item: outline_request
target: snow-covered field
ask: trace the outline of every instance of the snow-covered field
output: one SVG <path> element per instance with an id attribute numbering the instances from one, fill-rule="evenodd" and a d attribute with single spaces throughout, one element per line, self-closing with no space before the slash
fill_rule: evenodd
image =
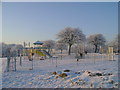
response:
<path id="1" fill-rule="evenodd" d="M 97 55 L 89 54 L 88 54 L 85 59 L 80 59 L 78 63 L 73 54 L 70 56 L 64 55 L 62 61 L 60 57 L 58 57 L 57 61 L 55 58 L 51 59 L 41 60 L 34 60 L 33 62 L 33 70 L 30 70 L 32 65 L 32 62 L 30 61 L 26 58 L 22 60 L 22 66 L 19 65 L 19 57 L 17 60 L 17 70 L 16 72 L 12 71 L 8 72 L 5 72 L 6 66 L 6 58 L 2 59 L 2 88 L 118 88 L 118 56 L 115 56 L 114 59 L 115 59 L 114 61 L 110 60 L 107 59 L 109 58 L 105 55 L 101 55 L 95 54 Z"/>

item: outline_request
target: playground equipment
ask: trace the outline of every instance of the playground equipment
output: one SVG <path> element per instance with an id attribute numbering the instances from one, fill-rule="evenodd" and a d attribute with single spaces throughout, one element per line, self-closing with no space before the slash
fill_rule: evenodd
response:
<path id="1" fill-rule="evenodd" d="M 39 41 L 36 41 L 34 44 L 33 42 L 34 46 L 35 53 L 42 57 L 43 60 L 43 56 L 45 59 L 46 57 L 51 58 L 53 56 L 48 52 L 46 51 L 46 47 L 41 46 L 43 45 L 43 42 Z"/>
<path id="2" fill-rule="evenodd" d="M 43 53 L 49 57 L 51 58 L 53 56 L 45 50 L 43 50 Z"/>
<path id="3" fill-rule="evenodd" d="M 45 56 L 45 54 L 43 54 L 40 50 L 36 50 L 36 53 L 40 55 L 41 56 Z"/>
<path id="4" fill-rule="evenodd" d="M 52 58 L 52 62 L 54 58 L 56 61 L 56 68 L 57 66 L 57 58 L 59 57 L 55 57 L 53 56 L 48 52 L 46 51 L 47 47 L 43 47 L 42 44 L 43 46 L 43 42 L 37 41 L 34 43 L 33 42 L 34 46 L 35 47 L 30 47 L 30 44 L 29 47 L 25 47 L 25 44 L 24 46 L 24 50 L 23 48 L 24 52 L 24 55 L 28 57 L 29 61 L 31 61 L 32 65 L 32 69 L 29 70 L 33 70 L 33 61 L 36 60 L 45 60 L 47 58 Z"/>
<path id="5" fill-rule="evenodd" d="M 34 54 L 34 59 L 38 59 L 43 60 L 47 57 L 50 58 L 52 58 L 52 55 L 50 54 L 45 50 L 33 49 L 27 49 L 29 50 L 25 51 L 27 53 L 29 61 L 31 59 L 33 55 L 31 54 Z"/>
<path id="6" fill-rule="evenodd" d="M 43 45 L 43 42 L 39 41 L 35 41 L 37 42 L 33 43 L 34 45 L 34 47 L 24 47 L 24 52 L 25 54 L 24 55 L 28 56 L 28 58 L 30 61 L 33 56 L 32 54 L 34 54 L 34 58 L 35 60 L 40 59 L 38 60 L 43 60 L 47 58 L 52 58 L 52 55 L 48 52 L 46 51 L 46 47 L 41 46 Z M 29 46 L 30 46 L 30 45 L 29 44 Z"/>

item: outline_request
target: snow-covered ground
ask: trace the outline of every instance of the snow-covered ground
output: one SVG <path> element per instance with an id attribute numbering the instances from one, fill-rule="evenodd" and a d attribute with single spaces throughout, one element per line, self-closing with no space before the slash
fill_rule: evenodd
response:
<path id="1" fill-rule="evenodd" d="M 76 56 L 72 55 L 70 56 L 64 55 L 62 59 L 62 61 L 59 55 L 57 60 L 54 58 L 43 60 L 34 60 L 33 62 L 33 70 L 30 70 L 32 65 L 32 62 L 30 61 L 26 58 L 22 60 L 22 66 L 20 66 L 19 57 L 17 60 L 17 70 L 16 72 L 12 71 L 8 72 L 5 72 L 6 68 L 6 58 L 2 59 L 2 88 L 117 88 L 118 86 L 118 56 L 116 56 L 114 57 L 115 61 L 109 60 L 107 55 L 93 54 L 88 54 L 85 59 L 80 59 L 77 63 L 77 61 L 74 57 Z M 13 66 L 14 65 L 11 65 L 11 71 Z"/>

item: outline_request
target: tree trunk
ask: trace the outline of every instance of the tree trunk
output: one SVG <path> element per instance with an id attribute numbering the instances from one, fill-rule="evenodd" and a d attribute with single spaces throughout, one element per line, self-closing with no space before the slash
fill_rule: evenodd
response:
<path id="1" fill-rule="evenodd" d="M 95 45 L 95 53 L 97 53 L 97 45 Z"/>
<path id="2" fill-rule="evenodd" d="M 69 44 L 69 48 L 68 55 L 72 54 L 71 53 L 71 46 L 73 45 Z"/>

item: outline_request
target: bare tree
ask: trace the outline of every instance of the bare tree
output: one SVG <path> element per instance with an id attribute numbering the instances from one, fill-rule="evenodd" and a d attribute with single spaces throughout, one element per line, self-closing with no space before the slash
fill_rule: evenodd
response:
<path id="1" fill-rule="evenodd" d="M 116 36 L 115 41 L 115 45 L 117 49 L 117 52 L 120 53 L 120 39 L 119 41 L 120 37 L 120 33 Z"/>
<path id="2" fill-rule="evenodd" d="M 80 41 L 84 41 L 85 40 L 85 36 L 79 28 L 66 27 L 66 28 L 62 30 L 62 31 L 58 33 L 58 38 L 61 42 L 62 40 L 62 43 L 64 43 L 68 44 L 68 55 L 72 54 L 71 53 L 71 49 L 72 45 L 79 42 Z"/>
<path id="3" fill-rule="evenodd" d="M 1 49 L 2 53 L 2 57 L 6 57 L 7 56 L 6 53 L 8 46 L 7 44 L 3 43 L 1 43 L 2 48 Z"/>
<path id="4" fill-rule="evenodd" d="M 84 45 L 79 43 L 73 46 L 73 52 L 75 52 L 76 56 L 79 56 L 84 53 Z"/>
<path id="5" fill-rule="evenodd" d="M 67 50 L 67 47 L 65 43 L 61 43 L 59 41 L 56 45 L 56 50 L 60 50 L 61 51 L 61 55 L 63 50 Z"/>
<path id="6" fill-rule="evenodd" d="M 45 40 L 47 41 L 42 41 L 44 42 L 43 46 L 47 48 L 49 53 L 51 53 L 51 52 L 55 45 L 55 41 L 51 40 Z"/>
<path id="7" fill-rule="evenodd" d="M 91 35 L 88 37 L 88 41 L 89 43 L 94 45 L 95 47 L 95 53 L 99 52 L 99 46 L 101 46 L 105 45 L 106 40 L 105 39 L 103 35 L 101 34 L 93 34 L 95 35 Z"/>
<path id="8" fill-rule="evenodd" d="M 19 44 L 9 44 L 1 43 L 2 45 L 2 49 L 1 47 L 2 51 L 2 56 L 5 57 L 8 55 L 6 54 L 9 47 L 10 49 L 11 47 L 10 53 L 11 51 L 11 55 L 16 51 L 14 50 L 18 50 L 19 49 L 22 53 L 23 46 Z"/>
<path id="9" fill-rule="evenodd" d="M 120 53 L 120 44 L 119 37 L 120 39 L 120 34 L 117 34 L 115 38 L 116 39 L 113 39 L 110 43 L 109 41 L 108 46 L 113 46 L 114 50 L 115 51 L 119 53 Z"/>

